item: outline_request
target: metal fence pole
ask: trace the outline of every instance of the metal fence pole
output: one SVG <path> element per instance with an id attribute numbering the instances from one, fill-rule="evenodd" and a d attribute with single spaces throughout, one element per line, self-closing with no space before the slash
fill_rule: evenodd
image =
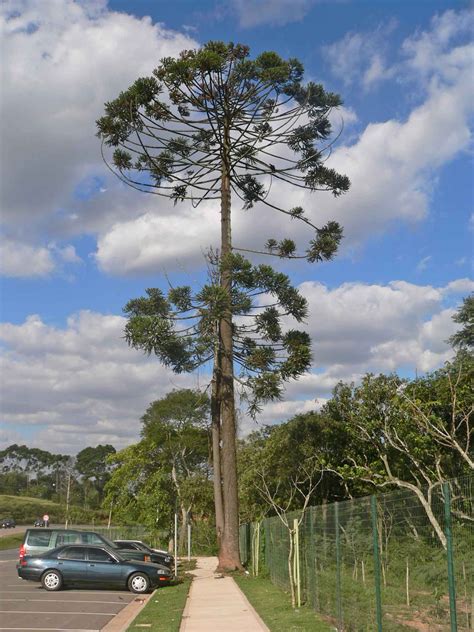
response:
<path id="1" fill-rule="evenodd" d="M 453 550 L 452 536 L 451 515 L 451 497 L 449 483 L 445 482 L 443 484 L 445 523 L 445 532 L 447 548 L 448 583 L 449 593 L 450 618 L 451 628 L 451 632 L 457 632 L 457 623 L 456 602 L 454 569 Z"/>
<path id="2" fill-rule="evenodd" d="M 382 610 L 381 587 L 380 559 L 377 520 L 377 500 L 374 494 L 371 498 L 371 510 L 372 526 L 373 544 L 374 566 L 375 595 L 376 599 L 376 614 L 377 628 L 378 632 L 382 632 Z"/>
<path id="3" fill-rule="evenodd" d="M 334 507 L 335 533 L 336 555 L 336 603 L 338 626 L 342 630 L 343 621 L 342 610 L 341 579 L 341 559 L 340 544 L 339 521 L 339 503 L 335 501 Z"/>

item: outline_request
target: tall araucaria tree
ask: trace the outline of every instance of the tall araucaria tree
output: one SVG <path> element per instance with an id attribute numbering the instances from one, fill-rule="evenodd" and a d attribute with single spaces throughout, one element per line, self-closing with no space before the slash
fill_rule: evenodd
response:
<path id="1" fill-rule="evenodd" d="M 162 345 L 158 338 L 166 335 L 169 344 L 157 354 L 177 371 L 189 370 L 207 358 L 214 361 L 213 385 L 214 417 L 219 420 L 220 463 L 214 456 L 214 465 L 221 465 L 223 509 L 222 537 L 220 541 L 219 564 L 222 569 L 239 568 L 237 483 L 235 449 L 234 367 L 236 360 L 236 328 L 233 322 L 236 285 L 233 278 L 236 272 L 235 255 L 231 234 L 231 199 L 234 194 L 247 210 L 258 204 L 305 224 L 311 233 L 307 245 L 300 251 L 292 239 L 269 239 L 262 246 L 262 253 L 281 258 L 303 258 L 310 262 L 329 260 L 334 256 L 342 236 L 342 228 L 334 220 L 319 228 L 313 223 L 311 212 L 299 206 L 288 208 L 272 198 L 272 182 L 313 191 L 331 191 L 336 197 L 349 189 L 349 180 L 324 164 L 331 150 L 329 112 L 341 104 L 340 97 L 313 83 L 303 84 L 303 66 L 297 59 L 284 60 L 273 52 L 264 52 L 251 61 L 248 46 L 210 42 L 200 49 L 183 51 L 177 59 L 165 57 L 150 77 L 138 79 L 131 87 L 105 106 L 105 114 L 97 123 L 106 162 L 122 181 L 139 190 L 187 203 L 197 208 L 203 200 L 219 200 L 220 206 L 221 241 L 218 253 L 218 289 L 212 285 L 212 299 L 201 294 L 200 301 L 213 308 L 204 310 L 211 320 L 203 319 L 205 349 L 208 344 L 208 334 L 213 338 L 212 354 L 195 355 L 192 362 L 181 351 L 186 332 L 176 332 L 174 316 L 158 305 L 164 298 L 152 293 L 149 297 L 158 311 L 150 311 L 151 303 L 143 304 L 144 312 L 127 308 L 130 317 L 128 339 L 132 345 L 150 351 Z M 308 350 L 309 342 L 298 333 L 295 340 L 280 330 L 278 306 L 261 309 L 253 323 L 269 339 L 256 348 L 252 335 L 246 337 L 243 352 L 263 364 L 255 369 L 263 380 L 257 381 L 252 371 L 248 380 L 266 384 L 256 399 L 279 395 L 281 381 L 297 376 L 309 366 L 308 358 L 292 363 L 285 356 L 282 372 L 271 382 L 275 360 L 265 357 L 287 335 L 286 354 L 294 357 L 297 346 Z M 143 338 L 136 338 L 131 330 L 143 324 Z M 142 319 L 148 317 L 156 325 L 147 331 Z M 186 309 L 194 307 L 189 293 L 184 299 Z M 110 159 L 106 147 L 115 148 Z M 277 322 L 277 332 L 270 329 Z"/>

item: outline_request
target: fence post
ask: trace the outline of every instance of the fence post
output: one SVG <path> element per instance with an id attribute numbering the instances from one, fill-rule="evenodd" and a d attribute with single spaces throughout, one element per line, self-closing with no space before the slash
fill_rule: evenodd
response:
<path id="1" fill-rule="evenodd" d="M 301 590 L 300 567 L 300 554 L 299 531 L 299 524 L 298 519 L 294 519 L 293 525 L 294 529 L 294 545 L 295 577 L 297 593 L 297 607 L 300 608 L 301 606 Z"/>
<path id="2" fill-rule="evenodd" d="M 454 564 L 453 557 L 452 535 L 451 520 L 451 497 L 449 483 L 445 482 L 443 484 L 445 523 L 445 532 L 447 548 L 448 581 L 449 595 L 450 616 L 451 632 L 457 632 L 457 626 L 456 599 L 455 588 Z"/>
<path id="3" fill-rule="evenodd" d="M 376 614 L 377 628 L 378 632 L 382 632 L 382 612 L 381 589 L 380 557 L 379 550 L 377 519 L 377 499 L 374 494 L 371 498 L 371 508 L 372 528 L 373 544 L 374 566 L 375 593 L 376 599 Z"/>
<path id="4" fill-rule="evenodd" d="M 339 521 L 339 503 L 335 501 L 335 532 L 336 554 L 336 604 L 338 625 L 340 630 L 342 630 L 343 621 L 342 612 L 341 578 L 341 565 L 340 544 Z"/>
<path id="5" fill-rule="evenodd" d="M 256 526 L 257 531 L 256 534 L 256 546 L 255 571 L 254 573 L 257 578 L 259 574 L 260 551 L 260 521 L 257 521 Z"/>

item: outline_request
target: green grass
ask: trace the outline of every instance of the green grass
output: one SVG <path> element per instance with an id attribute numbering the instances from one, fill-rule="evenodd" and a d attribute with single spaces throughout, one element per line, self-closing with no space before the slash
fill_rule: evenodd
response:
<path id="1" fill-rule="evenodd" d="M 292 609 L 290 596 L 272 584 L 270 580 L 260 577 L 256 578 L 234 574 L 233 577 L 249 601 L 272 632 L 330 632 L 335 628 L 322 621 L 310 607 L 304 606 L 298 609 Z"/>
<path id="2" fill-rule="evenodd" d="M 191 576 L 185 572 L 195 567 L 195 559 L 190 562 L 183 562 L 178 577 L 178 583 L 172 585 L 159 588 L 152 596 L 145 607 L 127 629 L 127 632 L 138 632 L 144 629 L 154 632 L 179 632 L 183 612 L 191 583 Z"/>
<path id="3" fill-rule="evenodd" d="M 4 550 L 11 549 L 18 547 L 22 544 L 24 537 L 24 533 L 15 533 L 17 534 L 12 534 L 0 537 L 0 550 Z"/>

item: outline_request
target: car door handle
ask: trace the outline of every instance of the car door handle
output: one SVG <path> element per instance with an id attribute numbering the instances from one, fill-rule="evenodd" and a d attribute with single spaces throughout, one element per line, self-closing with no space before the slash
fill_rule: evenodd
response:
<path id="1" fill-rule="evenodd" d="M 95 567 L 95 564 L 89 564 L 89 567 Z"/>
<path id="2" fill-rule="evenodd" d="M 63 565 L 63 562 L 58 562 L 58 565 Z"/>

